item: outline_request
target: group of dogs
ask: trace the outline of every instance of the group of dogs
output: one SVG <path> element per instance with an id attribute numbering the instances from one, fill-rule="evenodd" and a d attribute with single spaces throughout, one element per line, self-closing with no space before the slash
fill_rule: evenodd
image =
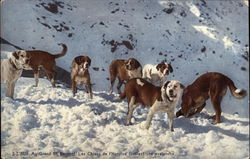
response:
<path id="1" fill-rule="evenodd" d="M 190 85 L 186 87 L 180 82 L 176 80 L 171 80 L 164 83 L 167 75 L 173 71 L 172 65 L 164 62 L 162 62 L 156 65 L 146 64 L 143 68 L 139 61 L 134 58 L 130 58 L 125 60 L 119 59 L 113 60 L 109 66 L 110 78 L 110 86 L 109 93 L 112 93 L 116 78 L 118 78 L 117 90 L 120 95 L 117 99 L 123 99 L 127 98 L 128 106 L 128 110 L 126 124 L 130 125 L 134 109 L 141 104 L 150 108 L 146 120 L 141 126 L 146 129 L 150 128 L 151 121 L 155 113 L 167 113 L 169 129 L 173 132 L 173 118 L 181 116 L 189 117 L 202 111 L 206 104 L 206 100 L 210 98 L 215 111 L 215 115 L 213 120 L 213 124 L 221 123 L 221 108 L 220 103 L 227 90 L 227 86 L 234 97 L 239 99 L 244 98 L 247 94 L 246 90 L 236 88 L 233 81 L 228 77 L 220 73 L 214 72 L 205 73 L 199 77 Z M 13 98 L 15 85 L 16 82 L 21 75 L 23 69 L 33 70 L 35 81 L 35 86 L 38 86 L 39 70 L 42 69 L 46 74 L 52 85 L 55 86 L 55 76 L 56 72 L 55 68 L 56 64 L 55 59 L 64 56 L 67 51 L 67 46 L 64 44 L 60 44 L 64 49 L 59 53 L 54 55 L 45 51 L 37 50 L 18 50 L 12 53 L 12 56 L 8 59 L 1 59 L 1 83 L 5 83 L 6 92 L 6 96 Z M 91 79 L 88 69 L 91 64 L 91 59 L 87 56 L 76 56 L 72 62 L 71 79 L 73 96 L 77 93 L 77 85 L 85 85 L 86 89 L 89 94 L 91 99 L 93 98 Z M 182 98 L 181 109 L 175 113 L 175 109 L 180 98 Z M 121 86 L 125 83 L 125 87 L 123 92 L 120 91 Z"/>

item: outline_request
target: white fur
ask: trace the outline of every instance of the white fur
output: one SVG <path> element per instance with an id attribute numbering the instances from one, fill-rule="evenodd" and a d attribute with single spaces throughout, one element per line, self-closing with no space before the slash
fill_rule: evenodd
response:
<path id="1" fill-rule="evenodd" d="M 156 84 L 160 83 L 162 86 L 163 82 L 163 81 L 165 77 L 163 73 L 161 73 L 158 69 L 157 71 L 157 67 L 156 69 L 157 65 L 147 64 L 143 67 L 142 73 L 143 73 L 142 79 L 143 78 L 150 81 L 151 82 L 155 84 Z M 167 69 L 166 70 L 165 68 L 164 73 L 166 73 Z"/>
<path id="2" fill-rule="evenodd" d="M 240 89 L 236 89 L 235 92 L 236 93 L 238 94 L 239 93 L 243 90 Z"/>
<path id="3" fill-rule="evenodd" d="M 21 58 L 17 59 L 13 56 L 12 56 L 8 59 L 1 59 L 1 83 L 4 83 L 5 85 L 6 96 L 12 98 L 13 98 L 14 94 L 14 92 L 15 84 L 19 77 L 21 76 L 23 68 L 22 69 L 23 61 L 22 62 Z M 13 66 L 14 65 L 16 66 Z"/>
<path id="4" fill-rule="evenodd" d="M 136 79 L 137 84 L 141 86 L 145 85 L 144 84 L 140 79 Z"/>
<path id="5" fill-rule="evenodd" d="M 135 78 L 141 78 L 142 76 L 142 72 L 141 74 L 142 67 L 141 66 L 136 69 L 134 70 L 128 70 L 128 74 L 130 78 L 130 79 Z"/>

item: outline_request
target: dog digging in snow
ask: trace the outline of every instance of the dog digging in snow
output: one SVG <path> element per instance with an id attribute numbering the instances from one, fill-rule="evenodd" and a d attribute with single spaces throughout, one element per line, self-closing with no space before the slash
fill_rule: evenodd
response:
<path id="1" fill-rule="evenodd" d="M 21 76 L 23 68 L 23 65 L 28 63 L 30 59 L 27 55 L 25 51 L 21 50 L 19 50 L 14 52 L 13 52 L 11 57 L 8 59 L 1 59 L 1 83 L 4 83 L 5 85 L 6 96 L 12 98 L 13 98 L 14 94 L 14 92 L 15 84 L 19 77 Z"/>
<path id="2" fill-rule="evenodd" d="M 34 74 L 35 81 L 35 85 L 37 88 L 38 84 L 39 74 L 39 70 L 40 68 L 44 70 L 53 87 L 55 87 L 55 79 L 56 67 L 55 69 L 56 64 L 55 59 L 61 57 L 65 55 L 67 51 L 67 46 L 64 44 L 60 44 L 58 45 L 62 45 L 63 49 L 60 53 L 53 55 L 47 52 L 39 50 L 27 50 L 25 51 L 28 57 L 29 56 L 30 58 L 29 63 L 28 63 L 24 65 L 24 69 L 28 70 L 32 70 Z"/>
<path id="3" fill-rule="evenodd" d="M 144 125 L 142 123 L 142 128 L 147 129 L 149 129 L 151 122 L 152 119 L 155 113 L 167 113 L 168 119 L 169 128 L 172 132 L 173 130 L 173 119 L 175 116 L 175 109 L 181 94 L 181 90 L 185 88 L 184 87 L 179 81 L 173 80 L 167 82 L 161 87 L 154 86 L 154 85 L 143 79 L 139 78 L 133 78 L 126 83 L 124 92 L 120 95 L 120 99 L 122 99 L 127 98 L 128 104 L 128 111 L 126 124 L 128 125 L 131 124 L 131 120 L 134 109 L 140 104 L 142 104 L 149 107 L 149 110 L 146 121 Z"/>
<path id="4" fill-rule="evenodd" d="M 120 89 L 124 81 L 128 81 L 129 79 L 136 78 L 141 78 L 142 76 L 142 68 L 141 64 L 137 60 L 133 58 L 130 58 L 126 60 L 116 59 L 118 60 L 113 60 L 109 67 L 110 75 L 110 79 L 111 85 L 109 91 L 110 95 L 111 94 L 113 90 L 113 86 L 116 78 L 117 76 L 119 81 L 118 83 L 117 88 L 119 94 L 121 93 Z"/>
<path id="5" fill-rule="evenodd" d="M 77 85 L 81 85 L 79 84 L 85 85 L 87 92 L 88 93 L 89 93 L 91 100 L 93 97 L 93 96 L 90 79 L 90 75 L 88 69 L 91 64 L 91 59 L 87 56 L 77 56 L 72 62 L 71 79 L 72 85 L 72 89 L 73 95 L 74 97 L 76 92 L 77 94 Z"/>
<path id="6" fill-rule="evenodd" d="M 143 74 L 142 78 L 145 79 L 149 80 L 151 83 L 156 84 L 160 84 L 161 87 L 163 84 L 164 79 L 165 79 L 168 74 L 173 72 L 173 68 L 172 68 L 171 64 L 168 64 L 164 62 L 162 62 L 156 65 L 148 64 L 146 64 L 143 68 Z"/>
<path id="7" fill-rule="evenodd" d="M 212 124 L 216 124 L 221 122 L 221 105 L 220 105 L 223 97 L 226 93 L 227 89 L 228 86 L 229 88 L 231 93 L 235 98 L 240 99 L 244 98 L 247 94 L 246 90 L 236 88 L 233 81 L 228 77 L 220 73 L 214 72 L 209 72 L 211 73 L 206 73 L 197 78 L 193 83 L 185 88 L 183 92 L 182 98 L 181 109 L 176 113 L 176 117 L 182 116 L 189 117 L 193 115 L 202 111 L 202 109 L 206 106 L 206 102 L 210 97 L 215 113 L 215 115 Z"/>

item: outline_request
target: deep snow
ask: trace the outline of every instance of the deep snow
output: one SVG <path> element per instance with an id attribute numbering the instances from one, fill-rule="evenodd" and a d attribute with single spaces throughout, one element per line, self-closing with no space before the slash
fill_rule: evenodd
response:
<path id="1" fill-rule="evenodd" d="M 189 119 L 182 117 L 174 120 L 174 132 L 170 132 L 168 128 L 166 114 L 159 114 L 154 116 L 151 126 L 148 131 L 140 129 L 140 123 L 146 120 L 147 108 L 140 107 L 135 110 L 133 122 L 133 126 L 125 126 L 124 123 L 126 118 L 127 106 L 126 101 L 113 101 L 114 95 L 109 95 L 105 92 L 98 92 L 94 91 L 94 96 L 93 100 L 88 99 L 84 90 L 82 90 L 73 98 L 71 90 L 60 85 L 56 88 L 52 88 L 47 80 L 41 78 L 39 87 L 34 87 L 32 83 L 33 79 L 21 77 L 18 81 L 16 88 L 15 100 L 5 97 L 3 88 L 2 90 L 1 103 L 1 116 L 2 122 L 1 139 L 2 157 L 9 158 L 27 157 L 34 158 L 35 154 L 44 153 L 37 156 L 39 157 L 52 158 L 68 155 L 72 158 L 96 158 L 99 156 L 103 158 L 127 158 L 131 157 L 150 158 L 154 157 L 159 158 L 193 158 L 216 159 L 220 158 L 227 159 L 240 159 L 249 157 L 249 118 L 242 118 L 237 114 L 222 114 L 222 123 L 215 125 L 211 124 L 210 114 L 205 110 L 201 113 Z"/>
<path id="2" fill-rule="evenodd" d="M 127 105 L 125 101 L 112 101 L 114 95 L 109 96 L 106 92 L 109 87 L 109 79 L 108 66 L 113 59 L 135 57 L 143 64 L 156 64 L 164 60 L 171 63 L 175 71 L 167 77 L 168 81 L 172 79 L 181 81 L 186 86 L 192 82 L 200 75 L 206 72 L 215 71 L 220 72 L 230 77 L 235 83 L 237 87 L 246 89 L 249 95 L 249 40 L 248 3 L 242 0 L 188 0 L 184 1 L 176 0 L 80 0 L 69 1 L 59 0 L 36 1 L 26 0 L 3 0 L 1 4 L 1 37 L 15 45 L 25 49 L 39 49 L 53 53 L 57 53 L 62 50 L 56 43 L 65 43 L 68 47 L 68 53 L 63 57 L 56 60 L 58 66 L 70 72 L 70 65 L 74 57 L 80 55 L 88 55 L 93 60 L 90 70 L 95 98 L 87 101 L 87 95 L 82 91 L 73 99 L 70 89 L 62 86 L 52 89 L 47 80 L 42 80 L 37 88 L 33 87 L 34 79 L 22 78 L 18 81 L 15 93 L 16 98 L 14 101 L 1 95 L 1 147 L 4 155 L 12 155 L 12 152 L 56 152 L 136 152 L 164 152 L 166 156 L 158 155 L 159 158 L 249 158 L 249 96 L 241 100 L 234 99 L 228 91 L 222 102 L 223 118 L 223 123 L 215 126 L 210 124 L 209 116 L 213 111 L 211 103 L 207 103 L 206 110 L 190 119 L 180 118 L 174 121 L 175 133 L 168 132 L 165 115 L 157 115 L 154 119 L 152 128 L 147 131 L 141 130 L 138 125 L 146 118 L 147 109 L 138 108 L 135 113 L 135 126 L 124 126 L 123 122 L 126 117 Z M 5 58 L 11 54 L 3 51 L 14 51 L 15 47 L 5 44 L 1 44 L 1 58 Z M 76 157 L 98 157 L 94 154 L 80 155 Z M 54 158 L 57 156 L 47 155 L 46 158 Z M 152 158 L 148 153 L 143 157 Z M 111 158 L 115 156 L 111 154 L 107 156 Z M 125 158 L 129 156 L 119 156 Z"/>

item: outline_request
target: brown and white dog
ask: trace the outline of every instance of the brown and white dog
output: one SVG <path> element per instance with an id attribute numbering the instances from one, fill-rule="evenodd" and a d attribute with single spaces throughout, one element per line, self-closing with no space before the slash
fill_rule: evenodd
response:
<path id="1" fill-rule="evenodd" d="M 1 59 L 1 83 L 4 83 L 5 85 L 5 91 L 6 97 L 9 97 L 13 99 L 14 93 L 15 84 L 20 76 L 21 76 L 23 69 L 23 65 L 27 64 L 29 61 L 29 57 L 26 56 L 26 52 L 22 50 L 18 50 L 18 51 L 13 52 L 11 57 L 7 59 Z"/>
<path id="2" fill-rule="evenodd" d="M 171 64 L 168 64 L 164 62 L 162 62 L 157 65 L 147 64 L 143 67 L 143 74 L 142 78 L 145 79 L 149 80 L 152 83 L 156 84 L 160 84 L 161 87 L 163 84 L 164 79 L 168 74 L 173 72 L 173 68 L 172 68 Z"/>
<path id="3" fill-rule="evenodd" d="M 172 132 L 173 130 L 173 119 L 175 116 L 175 109 L 181 94 L 181 89 L 185 88 L 184 87 L 179 81 L 172 80 L 167 82 L 161 87 L 157 87 L 145 80 L 141 78 L 135 78 L 128 81 L 125 86 L 125 92 L 120 95 L 120 99 L 125 99 L 123 98 L 127 97 L 128 103 L 128 107 L 127 124 L 131 124 L 131 120 L 134 109 L 140 104 L 150 107 L 147 117 L 145 125 L 143 127 L 147 129 L 148 129 L 151 123 L 151 121 L 155 113 L 164 113 L 166 112 L 168 116 L 168 120 L 169 128 Z"/>
<path id="4" fill-rule="evenodd" d="M 47 52 L 39 50 L 27 50 L 25 51 L 27 55 L 26 56 L 30 58 L 29 63 L 25 65 L 24 64 L 24 69 L 29 70 L 33 70 L 35 80 L 35 84 L 36 88 L 38 86 L 39 70 L 40 68 L 44 70 L 53 87 L 55 86 L 55 75 L 56 71 L 55 68 L 56 64 L 55 59 L 61 57 L 65 55 L 67 51 L 67 46 L 64 44 L 60 44 L 58 45 L 62 45 L 63 49 L 61 53 L 53 55 Z"/>
<path id="5" fill-rule="evenodd" d="M 178 117 L 182 115 L 186 117 L 189 117 L 193 115 L 202 111 L 206 104 L 205 102 L 210 98 L 215 112 L 215 117 L 213 121 L 213 124 L 220 123 L 221 121 L 221 101 L 227 90 L 227 87 L 229 87 L 231 93 L 235 98 L 240 99 L 245 97 L 247 93 L 245 90 L 236 88 L 233 81 L 228 77 L 220 73 L 214 72 L 209 72 L 211 73 L 206 73 L 197 78 L 193 83 L 185 88 L 183 94 L 182 98 L 181 109 L 176 113 L 176 117 Z"/>
<path id="6" fill-rule="evenodd" d="M 130 58 L 126 60 L 119 59 L 115 60 L 113 60 L 109 67 L 110 75 L 110 80 L 111 84 L 110 88 L 109 93 L 112 93 L 113 89 L 113 87 L 116 77 L 118 77 L 119 83 L 118 81 L 117 89 L 119 94 L 121 93 L 120 89 L 124 81 L 128 81 L 130 79 L 140 77 L 138 78 L 142 77 L 142 68 L 141 64 L 137 60 L 133 58 Z"/>
<path id="7" fill-rule="evenodd" d="M 91 64 L 91 59 L 87 56 L 78 56 L 77 58 L 76 56 L 72 62 L 71 78 L 72 86 L 72 90 L 74 97 L 77 90 L 77 85 L 81 85 L 79 84 L 85 85 L 87 91 L 90 95 L 91 100 L 93 97 L 93 95 L 91 85 L 90 75 L 88 69 Z"/>

